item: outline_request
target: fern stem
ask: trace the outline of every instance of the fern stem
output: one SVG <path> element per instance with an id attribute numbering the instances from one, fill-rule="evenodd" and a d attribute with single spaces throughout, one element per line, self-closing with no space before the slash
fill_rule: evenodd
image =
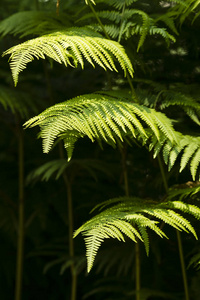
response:
<path id="1" fill-rule="evenodd" d="M 131 80 L 129 73 L 127 73 L 127 78 L 131 91 L 132 97 L 134 101 L 134 102 L 139 104 L 139 101 L 134 88 L 132 83 Z"/>
<path id="2" fill-rule="evenodd" d="M 90 2 L 89 0 L 89 4 L 90 8 L 92 11 L 94 15 L 102 29 L 102 30 L 104 33 L 106 38 L 109 39 L 110 39 L 110 38 L 106 31 L 104 26 L 101 21 L 94 8 Z"/>
<path id="3" fill-rule="evenodd" d="M 127 164 L 126 165 L 127 150 L 125 146 L 124 148 L 119 150 L 121 150 L 122 161 L 123 175 L 123 176 L 125 187 L 125 194 L 128 198 L 129 194 L 129 188 L 128 179 Z"/>
<path id="4" fill-rule="evenodd" d="M 168 185 L 165 173 L 163 166 L 163 164 L 161 160 L 159 153 L 158 156 L 157 156 L 160 169 L 161 173 L 164 186 L 166 193 L 168 193 Z"/>
<path id="5" fill-rule="evenodd" d="M 176 231 L 177 235 L 177 239 L 179 248 L 179 253 L 180 259 L 182 270 L 183 281 L 184 285 L 185 293 L 185 300 L 189 300 L 189 292 L 187 278 L 185 263 L 184 259 L 182 243 L 181 236 L 180 232 L 177 229 Z"/>
<path id="6" fill-rule="evenodd" d="M 24 245 L 24 143 L 23 132 L 21 128 L 19 126 L 18 131 L 18 160 L 19 168 L 18 172 L 19 174 L 19 178 L 18 185 L 19 183 L 18 208 L 18 221 L 17 234 L 18 238 L 17 245 L 17 249 L 16 270 L 16 275 L 15 296 L 15 300 L 21 300 L 22 294 L 23 271 L 23 267 Z"/>
<path id="7" fill-rule="evenodd" d="M 57 0 L 56 7 L 56 15 L 59 16 L 59 10 L 60 4 L 60 0 Z"/>
<path id="8" fill-rule="evenodd" d="M 69 255 L 72 260 L 73 260 L 74 256 L 74 243 L 73 234 L 74 228 L 73 209 L 73 205 L 72 194 L 71 183 L 69 179 L 66 170 L 63 174 L 63 177 L 65 184 L 67 192 L 68 213 L 68 218 L 69 230 L 68 234 L 69 242 Z M 71 270 L 71 276 L 72 280 L 71 289 L 71 300 L 76 300 L 77 288 L 77 275 L 75 265 L 73 261 L 70 268 Z M 64 158 L 63 148 L 61 144 L 62 143 L 59 144 L 60 156 L 62 158 Z"/>
<path id="9" fill-rule="evenodd" d="M 121 40 L 123 27 L 124 15 L 126 5 L 125 1 L 122 9 L 121 18 L 121 22 L 119 31 L 118 42 L 120 43 Z"/>
<path id="10" fill-rule="evenodd" d="M 179 251 L 179 255 L 180 259 L 182 273 L 184 288 L 185 296 L 185 300 L 189 300 L 189 292 L 188 285 L 187 276 L 184 259 L 183 249 L 182 245 L 181 236 L 180 232 L 176 229 L 177 239 Z M 158 156 L 158 161 L 161 172 L 162 177 L 164 185 L 166 192 L 167 194 L 168 192 L 168 185 L 166 177 L 163 166 L 159 153 Z"/>
<path id="11" fill-rule="evenodd" d="M 73 261 L 74 255 L 74 246 L 73 233 L 74 229 L 73 220 L 73 212 L 72 195 L 71 184 L 66 173 L 66 171 L 63 175 L 63 179 L 64 179 L 67 190 L 68 208 L 68 213 L 69 231 L 69 254 Z M 71 287 L 71 300 L 75 300 L 76 299 L 77 283 L 77 276 L 75 267 L 74 262 L 72 262 L 71 267 L 72 284 Z"/>
<path id="12" fill-rule="evenodd" d="M 135 242 L 135 278 L 136 296 L 136 300 L 140 300 L 140 291 L 141 287 L 140 278 L 140 255 L 139 242 L 138 240 L 136 244 Z M 123 173 L 125 188 L 125 194 L 128 198 L 129 196 L 129 191 L 128 176 L 126 160 L 127 156 L 127 150 L 125 146 L 121 151 L 122 161 Z"/>
<path id="13" fill-rule="evenodd" d="M 136 267 L 135 265 L 136 271 L 136 300 L 140 300 L 140 291 L 141 287 L 140 278 L 140 254 L 139 241 L 137 241 L 137 243 L 135 245 L 135 261 Z"/>

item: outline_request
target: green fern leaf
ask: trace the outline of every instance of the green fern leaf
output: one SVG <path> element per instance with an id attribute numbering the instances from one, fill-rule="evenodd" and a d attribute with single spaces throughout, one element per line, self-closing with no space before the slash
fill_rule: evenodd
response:
<path id="1" fill-rule="evenodd" d="M 199 146 L 196 142 L 191 140 L 191 143 L 186 146 L 184 150 L 184 154 L 182 155 L 181 162 L 180 167 L 181 165 L 180 172 L 186 167 L 186 166 L 188 162 L 197 150 Z M 194 165 L 193 163 L 193 167 L 194 169 Z"/>
<path id="2" fill-rule="evenodd" d="M 125 135 L 130 132 L 133 138 L 137 138 L 144 143 L 146 143 L 148 138 L 147 129 L 143 127 L 145 126 L 149 127 L 151 134 L 155 135 L 157 140 L 163 139 L 164 136 L 173 142 L 176 137 L 169 119 L 167 119 L 165 115 L 147 107 L 141 106 L 123 99 L 99 94 L 91 94 L 78 97 L 56 105 L 49 108 L 39 115 L 31 119 L 25 123 L 25 127 L 31 127 L 39 125 L 41 129 L 40 136 L 43 140 L 43 152 L 48 153 L 52 147 L 56 139 L 64 139 L 65 146 L 68 152 L 70 160 L 73 150 L 74 144 L 78 138 L 86 136 L 90 138 L 92 142 L 96 140 L 99 142 L 104 141 L 114 147 L 117 141 L 119 140 L 123 141 Z"/>
<path id="3" fill-rule="evenodd" d="M 195 153 L 192 159 L 190 164 L 190 168 L 193 179 L 194 180 L 195 180 L 197 171 L 200 161 L 200 149 L 198 149 Z"/>
<path id="4" fill-rule="evenodd" d="M 149 239 L 147 229 L 148 227 L 161 237 L 166 237 L 165 233 L 157 226 L 158 220 L 161 220 L 167 224 L 178 230 L 192 233 L 197 238 L 196 232 L 188 220 L 180 214 L 175 211 L 178 210 L 185 213 L 189 213 L 200 220 L 200 210 L 198 207 L 178 201 L 170 201 L 161 203 L 157 203 L 152 201 L 145 201 L 144 199 L 123 197 L 124 198 L 117 198 L 106 201 L 96 207 L 104 210 L 102 211 L 84 224 L 77 230 L 75 231 L 74 238 L 81 232 L 86 238 L 86 254 L 88 262 L 88 271 L 90 271 L 93 265 L 96 254 L 103 241 L 108 238 L 116 238 L 120 241 L 125 241 L 121 233 L 131 238 L 134 242 L 138 241 L 135 239 L 138 238 L 144 242 L 147 254 L 149 253 Z M 153 217 L 157 220 L 152 220 Z"/>
<path id="5" fill-rule="evenodd" d="M 117 71 L 114 61 L 115 58 L 119 63 L 124 72 L 125 77 L 127 72 L 133 77 L 133 69 L 130 61 L 121 45 L 117 42 L 105 39 L 100 35 L 86 28 L 71 28 L 65 31 L 56 32 L 33 39 L 13 47 L 4 52 L 3 55 L 7 55 L 10 54 L 10 65 L 15 85 L 17 85 L 19 73 L 25 69 L 28 63 L 37 58 L 45 59 L 45 55 L 61 64 L 62 63 L 67 66 L 77 67 L 79 63 L 83 69 L 84 65 L 83 57 L 94 67 L 94 62 L 106 70 L 108 69 Z"/>

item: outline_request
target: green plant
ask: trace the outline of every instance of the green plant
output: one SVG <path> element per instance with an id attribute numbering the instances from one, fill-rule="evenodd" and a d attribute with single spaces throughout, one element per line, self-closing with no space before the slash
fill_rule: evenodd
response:
<path id="1" fill-rule="evenodd" d="M 140 272 L 140 258 L 139 241 L 143 242 L 148 255 L 151 244 L 148 229 L 152 229 L 159 237 L 167 237 L 162 227 L 166 224 L 180 231 L 190 232 L 197 238 L 195 230 L 185 212 L 199 219 L 198 201 L 195 206 L 182 200 L 190 197 L 192 191 L 195 195 L 199 190 L 179 190 L 172 193 L 168 189 L 169 182 L 176 183 L 173 171 L 179 168 L 179 173 L 187 172 L 187 182 L 189 177 L 189 170 L 193 181 L 199 180 L 200 144 L 198 133 L 200 105 L 198 93 L 192 94 L 188 83 L 188 91 L 185 86 L 185 80 L 180 71 L 172 80 L 173 67 L 166 73 L 168 77 L 157 83 L 163 68 L 177 56 L 183 66 L 189 60 L 186 47 L 179 37 L 179 28 L 198 21 L 199 11 L 199 1 L 184 1 L 153 2 L 145 1 L 145 5 L 140 1 L 114 1 L 87 1 L 85 6 L 66 23 L 60 13 L 60 1 L 57 2 L 57 16 L 41 12 L 18 13 L 0 23 L 0 31 L 3 36 L 10 34 L 18 35 L 23 38 L 31 34 L 38 36 L 21 43 L 6 50 L 3 55 L 10 55 L 9 61 L 15 86 L 17 85 L 19 73 L 26 69 L 28 63 L 36 59 L 47 59 L 55 67 L 54 61 L 74 69 L 85 68 L 83 72 L 87 72 L 89 65 L 95 68 L 100 67 L 106 72 L 107 78 L 102 79 L 104 87 L 90 93 L 80 94 L 64 102 L 50 106 L 41 113 L 25 122 L 25 128 L 39 125 L 40 129 L 39 137 L 43 139 L 43 153 L 49 153 L 61 140 L 67 151 L 68 163 L 61 160 L 50 162 L 39 168 L 32 178 L 42 175 L 47 181 L 57 171 L 56 180 L 62 175 L 67 189 L 69 218 L 69 253 L 70 259 L 75 256 L 72 238 L 73 225 L 72 194 L 73 173 L 65 173 L 73 158 L 74 149 L 79 140 L 88 137 L 92 142 L 97 141 L 103 150 L 106 144 L 110 145 L 120 153 L 124 194 L 121 198 L 114 198 L 96 207 L 104 210 L 84 224 L 75 233 L 76 237 L 80 232 L 85 236 L 88 271 L 92 268 L 95 257 L 104 239 L 115 238 L 125 242 L 124 234 L 136 243 L 136 287 L 135 291 L 137 300 L 141 299 Z M 126 150 L 129 145 L 134 149 L 140 148 L 153 155 L 153 159 L 158 158 L 160 169 L 157 173 L 162 175 L 165 191 L 157 194 L 155 188 L 152 197 L 145 193 L 143 197 L 132 196 L 133 192 L 130 188 L 130 181 L 136 181 L 129 168 Z M 73 280 L 71 299 L 76 299 L 76 269 L 73 260 L 69 263 Z M 182 266 L 185 288 L 185 299 L 189 300 L 189 295 L 184 271 L 182 246 L 178 234 L 180 255 L 182 259 Z M 164 53 L 158 64 L 153 54 L 160 55 L 159 51 Z M 193 76 L 198 76 L 198 69 L 194 59 Z M 1 101 L 6 109 L 8 103 L 6 97 Z M 168 173 L 165 172 L 161 157 L 168 168 Z M 23 21 L 29 27 L 21 26 L 19 20 Z M 38 25 L 38 17 L 44 20 Z M 155 74 L 150 77 L 151 67 Z M 187 119 L 189 130 L 184 125 Z M 7 26 L 11 20 L 13 26 Z M 177 111 L 173 111 L 173 107 L 178 107 Z M 176 47 L 176 39 L 180 46 Z M 64 159 L 61 149 L 60 156 Z M 151 46 L 155 41 L 156 47 Z M 144 77 L 143 70 L 147 73 Z M 171 199 L 177 196 L 177 200 Z M 188 122 L 188 115 L 191 123 Z"/>

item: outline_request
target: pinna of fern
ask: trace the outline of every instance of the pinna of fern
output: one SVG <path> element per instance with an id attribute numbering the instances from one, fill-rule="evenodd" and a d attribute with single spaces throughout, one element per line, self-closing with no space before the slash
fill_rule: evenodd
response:
<path id="1" fill-rule="evenodd" d="M 103 38 L 101 35 L 87 28 L 70 28 L 64 31 L 55 32 L 33 39 L 27 41 L 11 48 L 4 52 L 3 55 L 10 55 L 9 60 L 13 78 L 15 85 L 17 85 L 19 73 L 25 69 L 28 63 L 32 61 L 35 58 L 39 59 L 40 58 L 45 59 L 46 56 L 65 66 L 77 67 L 79 65 L 84 69 L 84 59 L 95 68 L 95 63 L 105 70 L 117 71 L 114 60 L 117 60 L 124 72 L 125 77 L 128 72 L 133 77 L 133 67 L 123 47 L 117 42 Z"/>
<path id="2" fill-rule="evenodd" d="M 148 228 L 152 230 L 161 237 L 167 237 L 165 233 L 160 228 L 158 225 L 160 220 L 178 230 L 192 233 L 197 240 L 196 232 L 188 220 L 176 211 L 193 215 L 195 218 L 200 219 L 200 210 L 198 207 L 178 201 L 170 201 L 158 203 L 154 201 L 148 201 L 138 198 L 120 197 L 122 198 L 117 198 L 106 201 L 96 207 L 101 210 L 98 214 L 88 221 L 75 231 L 74 236 L 75 237 L 80 233 L 84 236 L 86 247 L 86 253 L 88 265 L 88 272 L 91 270 L 98 250 L 104 240 L 110 238 L 115 238 L 121 241 L 125 241 L 124 235 L 136 242 L 140 239 L 144 244 L 148 256 L 149 253 L 149 237 L 147 229 Z"/>
<path id="3" fill-rule="evenodd" d="M 163 114 L 147 107 L 133 103 L 123 99 L 97 93 L 95 94 L 83 95 L 59 104 L 57 104 L 47 109 L 39 115 L 31 119 L 25 123 L 26 127 L 40 126 L 40 136 L 43 140 L 43 152 L 48 153 L 57 139 L 63 139 L 68 153 L 68 158 L 70 161 L 72 154 L 74 145 L 78 138 L 86 136 L 90 138 L 92 142 L 96 140 L 100 143 L 103 141 L 115 147 L 118 140 L 123 141 L 126 134 L 130 133 L 133 139 L 137 139 L 141 141 L 145 144 L 150 136 L 147 134 L 153 134 L 157 140 L 161 139 L 163 135 L 173 143 L 174 143 L 176 139 L 175 132 L 169 119 Z M 146 127 L 150 129 L 150 133 L 147 133 Z"/>

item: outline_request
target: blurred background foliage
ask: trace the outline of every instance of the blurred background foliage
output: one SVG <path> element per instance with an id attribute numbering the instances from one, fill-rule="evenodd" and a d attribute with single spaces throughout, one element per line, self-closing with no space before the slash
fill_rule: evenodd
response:
<path id="1" fill-rule="evenodd" d="M 23 139 L 24 155 L 24 170 L 25 232 L 23 288 L 22 299 L 27 300 L 46 299 L 51 300 L 70 299 L 71 287 L 70 266 L 74 264 L 78 275 L 77 284 L 77 300 L 82 299 L 110 300 L 115 299 L 134 299 L 134 270 L 135 266 L 133 242 L 120 243 L 113 240 L 105 241 L 100 250 L 91 273 L 86 273 L 85 247 L 81 236 L 74 240 L 74 257 L 69 256 L 67 192 L 63 177 L 58 174 L 59 166 L 64 168 L 69 180 L 72 192 L 74 223 L 74 230 L 88 219 L 90 210 L 100 202 L 124 194 L 123 172 L 120 153 L 108 146 L 103 144 L 103 152 L 98 145 L 85 139 L 78 141 L 72 161 L 65 166 L 66 160 L 58 160 L 60 156 L 59 144 L 47 155 L 42 153 L 41 140 L 36 140 L 38 129 L 23 130 L 22 125 L 27 119 L 42 111 L 49 106 L 82 94 L 109 89 L 110 84 L 115 91 L 129 87 L 121 74 L 110 74 L 97 67 L 93 70 L 87 63 L 83 72 L 80 68 L 72 69 L 47 60 L 34 61 L 21 75 L 18 86 L 14 88 L 6 56 L 1 59 L 0 78 L 0 164 L 0 238 L 1 242 L 0 253 L 0 300 L 14 300 L 16 260 L 19 184 L 19 140 Z M 165 40 L 157 36 L 147 36 L 145 43 L 137 54 L 138 35 L 121 41 L 133 63 L 135 71 L 133 82 L 138 95 L 145 93 L 147 97 L 141 97 L 146 105 L 162 110 L 161 103 L 155 103 L 154 96 L 160 88 L 167 88 L 191 96 L 198 102 L 200 98 L 199 93 L 200 67 L 199 63 L 200 45 L 200 22 L 198 17 L 193 21 L 195 15 L 189 15 L 181 26 L 177 21 L 178 34 L 175 42 L 167 46 Z M 141 264 L 142 300 L 183 299 L 183 289 L 176 237 L 173 229 L 166 226 L 166 230 L 169 240 L 157 239 L 153 233 L 150 239 L 150 255 L 148 259 L 142 246 L 141 248 Z M 149 151 L 136 145 L 127 148 L 127 157 L 126 162 L 129 174 L 130 194 L 145 198 L 162 198 L 165 193 L 158 164 Z M 52 14 L 56 20 L 56 0 L 0 0 L 0 31 L 2 35 L 0 39 L 0 53 L 12 46 L 33 37 L 33 33 L 25 37 L 9 33 L 3 34 L 3 20 L 17 12 L 32 11 Z M 74 26 L 81 24 L 78 20 L 90 11 L 84 1 L 72 0 L 68 1 L 60 0 L 60 23 L 64 26 Z M 173 105 L 162 109 L 168 116 L 176 121 L 175 128 L 187 134 L 199 135 L 199 125 L 193 122 L 181 108 Z M 199 284 L 200 272 L 191 266 L 188 270 L 188 280 L 191 299 L 199 299 L 200 288 Z M 188 168 L 179 175 L 179 168 L 175 166 L 167 175 L 170 186 L 185 184 L 192 179 Z M 199 252 L 199 244 L 191 235 L 182 234 L 186 265 L 194 254 Z M 150 15 L 160 15 L 163 8 L 158 1 L 145 0 L 131 5 L 142 8 Z M 199 236 L 199 222 L 190 219 Z M 106 1 L 97 1 L 100 8 L 107 8 Z M 48 162 L 54 162 L 53 169 L 47 167 Z M 197 194 L 194 201 L 199 205 L 199 195 Z M 52 26 L 50 18 L 45 29 Z M 38 25 L 42 17 L 38 16 Z"/>

